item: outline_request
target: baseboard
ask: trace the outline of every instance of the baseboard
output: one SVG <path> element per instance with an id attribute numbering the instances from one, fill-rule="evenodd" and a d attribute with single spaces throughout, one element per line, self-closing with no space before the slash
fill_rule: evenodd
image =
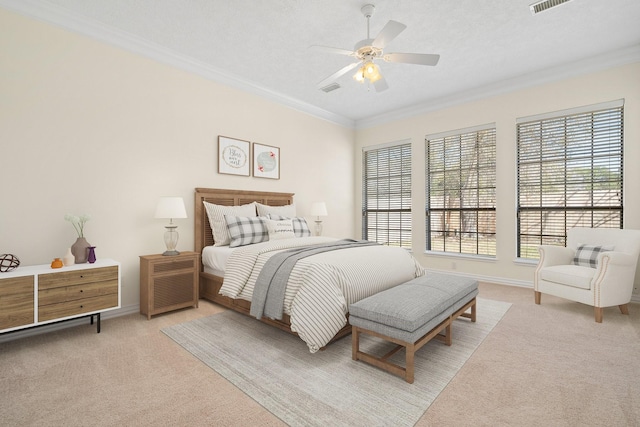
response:
<path id="1" fill-rule="evenodd" d="M 481 275 L 449 270 L 427 269 L 429 271 L 440 273 L 447 274 L 464 277 L 474 278 L 481 282 L 487 282 L 505 285 L 520 287 L 529 288 L 533 289 L 533 281 L 524 281 L 511 279 L 507 279 L 503 277 L 485 276 Z"/>
<path id="2" fill-rule="evenodd" d="M 88 317 L 83 317 L 81 318 L 48 324 L 0 334 L 0 343 L 6 342 L 18 339 L 73 327 L 89 323 Z M 101 321 L 112 318 L 118 317 L 135 313 L 139 313 L 139 305 L 130 305 L 132 306 L 122 307 L 120 309 L 112 310 L 101 313 Z"/>
<path id="3" fill-rule="evenodd" d="M 486 276 L 479 275 L 475 274 L 464 273 L 456 271 L 447 270 L 427 269 L 427 271 L 431 271 L 440 273 L 444 273 L 458 276 L 465 277 L 475 278 L 482 282 L 488 282 L 503 285 L 521 287 L 533 289 L 533 281 L 525 281 L 509 279 L 506 279 L 502 277 Z M 633 293 L 631 297 L 631 302 L 636 303 L 640 303 L 640 294 Z"/>

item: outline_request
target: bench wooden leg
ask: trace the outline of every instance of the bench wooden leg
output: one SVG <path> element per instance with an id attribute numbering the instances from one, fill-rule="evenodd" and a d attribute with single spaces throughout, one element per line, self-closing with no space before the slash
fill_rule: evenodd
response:
<path id="1" fill-rule="evenodd" d="M 452 315 L 452 321 L 459 317 L 469 318 L 472 322 L 476 322 L 477 311 L 476 302 L 477 304 L 476 298 L 474 298 L 460 309 Z M 472 308 L 470 313 L 466 313 L 466 309 Z"/>
<path id="2" fill-rule="evenodd" d="M 447 326 L 446 325 L 445 332 L 445 338 L 444 342 L 447 346 L 451 346 L 452 344 L 452 339 L 451 320 Z"/>
<path id="3" fill-rule="evenodd" d="M 405 347 L 406 349 L 405 375 L 405 382 L 412 384 L 414 381 L 414 366 L 415 344 L 409 344 Z"/>
<path id="4" fill-rule="evenodd" d="M 622 314 L 627 315 L 629 314 L 628 305 L 629 304 L 623 304 L 618 306 Z"/>
<path id="5" fill-rule="evenodd" d="M 357 360 L 357 354 L 359 350 L 359 335 L 360 333 L 358 328 L 354 326 L 353 328 L 352 326 L 352 358 L 353 360 Z"/>
<path id="6" fill-rule="evenodd" d="M 541 302 L 541 292 L 537 291 L 534 291 L 535 304 L 538 304 L 538 306 Z"/>

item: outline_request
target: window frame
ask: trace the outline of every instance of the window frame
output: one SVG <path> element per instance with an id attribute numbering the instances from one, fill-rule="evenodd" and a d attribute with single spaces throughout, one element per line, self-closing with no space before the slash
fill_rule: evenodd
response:
<path id="1" fill-rule="evenodd" d="M 521 118 L 516 120 L 516 252 L 517 258 L 534 260 L 538 258 L 537 245 L 547 244 L 565 246 L 567 230 L 575 226 L 624 228 L 624 99 L 614 101 Z M 602 203 L 597 202 L 597 187 L 611 185 L 612 189 L 600 190 Z M 563 186 L 564 196 L 558 191 L 543 192 L 544 188 Z M 533 204 L 535 192 L 531 190 L 536 184 L 539 189 L 539 203 Z M 535 178 L 535 167 L 539 167 L 538 180 L 522 178 L 528 173 Z M 603 223 L 597 220 L 606 221 L 606 215 L 616 212 L 620 216 Z M 539 224 L 534 231 L 531 224 L 535 215 L 539 216 Z M 597 169 L 609 168 L 603 177 L 598 177 Z M 579 198 L 576 194 L 588 202 L 580 204 L 571 200 Z M 539 137 L 532 136 L 537 125 L 539 129 Z M 618 198 L 619 204 L 611 204 L 606 202 Z M 582 165 L 583 181 L 577 178 L 580 171 Z M 576 191 L 579 186 L 588 187 L 589 190 Z M 581 163 L 589 163 L 590 169 L 584 167 Z M 562 205 L 556 202 L 563 198 Z M 557 180 L 558 176 L 563 176 L 563 180 Z M 537 154 L 540 160 L 533 159 Z"/>
<path id="2" fill-rule="evenodd" d="M 385 144 L 363 147 L 362 156 L 362 239 L 375 241 L 386 245 L 412 249 L 412 243 L 412 145 L 410 140 L 403 140 Z M 401 156 L 396 161 L 393 168 L 386 173 L 379 165 L 373 170 L 369 170 L 375 163 L 370 157 L 376 155 L 378 161 L 388 159 L 387 167 L 391 168 L 391 160 L 394 153 Z"/>
<path id="3" fill-rule="evenodd" d="M 496 126 L 494 122 L 473 127 L 429 135 L 425 136 L 425 238 L 425 250 L 439 253 L 496 259 L 496 163 L 497 149 Z M 466 193 L 472 197 L 459 197 L 457 206 L 445 206 L 446 194 L 448 190 L 462 194 Z M 447 167 L 447 152 L 452 153 L 454 171 L 458 170 L 458 181 L 447 179 L 447 171 L 452 169 Z M 450 224 L 452 215 L 459 225 L 455 230 L 451 243 L 458 245 L 452 249 L 447 244 Z M 435 230 L 434 225 L 436 212 L 443 215 L 441 230 Z M 442 234 L 442 245 L 438 248 L 434 248 L 434 235 L 436 231 Z M 464 217 L 471 218 L 471 227 L 462 232 Z M 432 158 L 441 153 L 441 165 L 440 170 Z M 439 174 L 442 188 L 440 192 L 436 183 Z M 441 193 L 442 203 L 436 203 L 437 193 Z M 488 191 L 491 203 L 486 203 L 484 197 Z M 464 148 L 473 142 L 472 152 Z M 465 179 L 463 183 L 463 174 L 467 174 Z M 473 160 L 469 163 L 469 154 Z M 467 205 L 471 200 L 472 206 Z"/>

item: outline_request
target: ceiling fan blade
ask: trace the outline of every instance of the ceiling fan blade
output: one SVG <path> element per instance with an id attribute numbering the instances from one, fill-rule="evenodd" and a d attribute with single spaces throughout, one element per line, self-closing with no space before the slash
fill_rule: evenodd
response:
<path id="1" fill-rule="evenodd" d="M 375 39 L 372 44 L 374 47 L 383 48 L 400 34 L 407 26 L 396 21 L 390 20 L 381 31 Z"/>
<path id="2" fill-rule="evenodd" d="M 356 62 L 351 64 L 344 67 L 330 76 L 319 82 L 317 86 L 318 88 L 322 88 L 331 83 L 332 83 L 340 77 L 359 65 L 360 63 L 361 62 Z"/>
<path id="3" fill-rule="evenodd" d="M 388 89 L 389 87 L 384 77 L 381 76 L 378 80 L 373 83 L 375 89 L 378 93 Z"/>
<path id="4" fill-rule="evenodd" d="M 348 50 L 344 49 L 318 45 L 313 45 L 308 48 L 321 52 L 325 52 L 334 54 L 338 54 L 350 56 L 355 56 L 356 54 L 355 52 Z"/>
<path id="5" fill-rule="evenodd" d="M 440 55 L 436 54 L 427 54 L 405 53 L 390 53 L 383 55 L 383 59 L 388 62 L 403 63 L 422 65 L 434 66 L 439 62 Z"/>

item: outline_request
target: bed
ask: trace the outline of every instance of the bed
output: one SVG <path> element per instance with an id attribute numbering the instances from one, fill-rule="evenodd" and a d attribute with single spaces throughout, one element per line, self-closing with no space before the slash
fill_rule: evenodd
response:
<path id="1" fill-rule="evenodd" d="M 423 274 L 424 270 L 407 250 L 379 245 L 369 245 L 361 248 L 347 248 L 314 255 L 296 262 L 287 286 L 283 312 L 281 318 L 263 316 L 260 320 L 288 332 L 298 335 L 307 345 L 312 353 L 329 343 L 350 333 L 351 329 L 347 321 L 349 304 L 372 294 L 407 281 Z M 330 237 L 301 237 L 273 240 L 232 248 L 215 246 L 214 235 L 204 202 L 215 205 L 240 207 L 254 202 L 272 207 L 280 207 L 284 209 L 293 204 L 293 193 L 287 193 L 195 188 L 195 250 L 202 254 L 200 277 L 200 297 L 249 316 L 252 308 L 253 286 L 267 260 L 287 248 L 308 248 L 308 245 L 331 244 L 338 240 Z"/>

